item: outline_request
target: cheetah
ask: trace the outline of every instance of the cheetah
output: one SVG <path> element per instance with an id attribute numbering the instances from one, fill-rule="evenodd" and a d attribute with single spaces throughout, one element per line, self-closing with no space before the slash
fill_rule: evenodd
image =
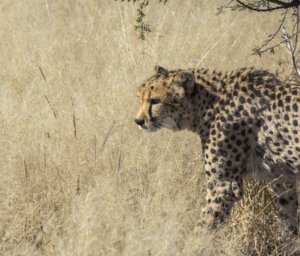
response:
<path id="1" fill-rule="evenodd" d="M 235 71 L 219 72 L 202 68 L 198 69 L 175 70 L 169 71 L 165 67 L 155 66 L 156 73 L 139 87 L 138 94 L 140 107 L 135 122 L 141 130 L 152 132 L 165 128 L 175 131 L 187 129 L 199 135 L 202 147 L 204 160 L 204 168 L 207 185 L 206 204 L 202 212 L 199 224 L 213 228 L 223 222 L 233 206 L 243 195 L 243 178 L 250 175 L 272 183 L 271 188 L 279 215 L 285 225 L 287 233 L 298 235 L 298 222 L 297 218 L 298 198 L 296 187 L 296 183 L 300 176 L 300 85 L 294 84 L 282 81 L 273 74 L 265 70 L 258 70 L 254 68 L 241 68 Z"/>

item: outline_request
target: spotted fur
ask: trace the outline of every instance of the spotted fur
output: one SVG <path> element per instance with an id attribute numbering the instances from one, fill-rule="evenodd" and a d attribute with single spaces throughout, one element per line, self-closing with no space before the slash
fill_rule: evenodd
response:
<path id="1" fill-rule="evenodd" d="M 203 211 L 201 222 L 213 227 L 222 222 L 234 204 L 243 196 L 243 178 L 247 175 L 252 175 L 268 181 L 272 181 L 273 187 L 272 191 L 275 196 L 279 214 L 290 231 L 296 235 L 298 231 L 297 213 L 298 205 L 298 199 L 296 189 L 296 180 L 300 178 L 300 86 L 279 80 L 275 75 L 267 71 L 250 68 L 243 68 L 233 71 L 224 73 L 202 69 L 175 70 L 169 71 L 162 67 L 157 66 L 156 74 L 139 87 L 140 108 L 135 120 L 141 129 L 147 131 L 155 131 L 161 128 L 166 128 L 177 131 L 187 129 L 198 134 L 201 139 L 205 161 L 205 171 L 207 182 L 206 206 Z"/>

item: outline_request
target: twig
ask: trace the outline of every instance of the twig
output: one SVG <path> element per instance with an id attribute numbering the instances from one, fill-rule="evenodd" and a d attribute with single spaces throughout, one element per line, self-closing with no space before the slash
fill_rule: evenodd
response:
<path id="1" fill-rule="evenodd" d="M 47 148 L 48 147 L 44 146 L 44 167 L 47 167 Z"/>
<path id="2" fill-rule="evenodd" d="M 70 101 L 72 101 L 73 115 L 73 120 L 74 134 L 75 140 L 77 137 L 77 130 L 76 126 L 77 128 L 76 124 L 76 120 L 75 111 L 73 99 Z"/>
<path id="3" fill-rule="evenodd" d="M 118 163 L 116 175 L 116 187 L 118 190 L 119 178 L 119 174 L 121 167 L 123 159 L 123 148 L 122 150 L 123 144 L 123 140 L 124 126 L 121 132 L 120 147 L 118 161 Z"/>
<path id="4" fill-rule="evenodd" d="M 40 72 L 45 82 L 46 82 L 46 78 L 42 69 L 39 65 L 38 67 Z"/>
<path id="5" fill-rule="evenodd" d="M 45 98 L 50 107 L 50 108 L 52 111 L 55 118 L 57 119 L 57 115 L 50 102 L 50 101 L 46 95 L 45 94 Z"/>
<path id="6" fill-rule="evenodd" d="M 224 10 L 224 9 L 228 9 L 232 10 L 234 8 L 230 5 L 236 0 L 231 0 L 231 1 L 224 5 L 221 5 L 221 6 L 217 8 L 217 13 L 216 15 L 222 14 Z"/>
<path id="7" fill-rule="evenodd" d="M 77 182 L 76 191 L 77 195 L 80 195 L 80 178 L 78 175 Z"/>
<path id="8" fill-rule="evenodd" d="M 27 182 L 28 179 L 28 171 L 26 161 L 25 159 L 23 160 L 24 166 L 25 178 Z"/>
<path id="9" fill-rule="evenodd" d="M 116 122 L 115 119 L 112 124 L 108 130 L 108 131 L 104 137 L 101 148 L 101 152 L 103 150 L 105 145 L 107 141 L 109 136 L 111 133 Z"/>
<path id="10" fill-rule="evenodd" d="M 49 7 L 48 0 L 45 0 L 45 5 L 47 10 L 47 14 L 49 18 Z"/>
<path id="11" fill-rule="evenodd" d="M 97 157 L 97 138 L 95 134 L 94 139 L 94 161 L 96 161 Z"/>

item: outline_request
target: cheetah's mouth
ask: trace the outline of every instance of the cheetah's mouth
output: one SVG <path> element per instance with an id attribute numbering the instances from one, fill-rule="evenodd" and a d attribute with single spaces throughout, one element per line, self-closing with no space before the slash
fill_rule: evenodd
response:
<path id="1" fill-rule="evenodd" d="M 153 122 L 147 125 L 145 124 L 143 125 L 139 125 L 139 129 L 144 131 L 147 132 L 154 132 L 160 129 L 162 126 L 156 122 Z"/>

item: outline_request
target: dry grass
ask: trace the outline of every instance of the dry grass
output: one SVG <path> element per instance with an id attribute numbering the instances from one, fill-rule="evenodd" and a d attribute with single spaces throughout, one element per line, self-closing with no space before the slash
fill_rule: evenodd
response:
<path id="1" fill-rule="evenodd" d="M 186 132 L 176 133 L 164 131 L 154 134 L 141 134 L 132 121 L 137 109 L 136 87 L 152 73 L 153 65 L 160 63 L 170 68 L 203 66 L 224 70 L 232 69 L 242 66 L 255 66 L 288 74 L 290 70 L 287 64 L 278 65 L 278 60 L 284 63 L 287 57 L 284 50 L 262 58 L 250 56 L 250 49 L 261 42 L 276 23 L 277 17 L 243 13 L 230 13 L 215 17 L 216 7 L 223 1 L 184 1 L 174 0 L 164 7 L 155 5 L 149 8 L 149 22 L 155 27 L 143 45 L 138 40 L 133 28 L 136 7 L 104 0 L 76 0 L 72 1 L 44 0 L 2 0 L 0 4 L 0 75 L 1 81 L 0 104 L 0 162 L 1 170 L 0 193 L 0 255 L 237 255 L 254 253 L 266 255 L 265 245 L 279 236 L 273 211 L 268 211 L 267 215 L 253 215 L 252 204 L 240 204 L 233 214 L 235 220 L 239 220 L 214 233 L 193 232 L 204 199 L 205 187 L 201 164 L 200 143 L 195 135 Z M 281 255 L 274 250 L 282 245 L 272 245 L 273 255 Z M 241 209 L 250 209 L 248 214 L 244 214 Z M 269 227 L 263 234 L 264 240 L 259 232 Z M 269 224 L 262 221 L 271 218 Z M 275 238 L 265 236 L 272 233 Z"/>

